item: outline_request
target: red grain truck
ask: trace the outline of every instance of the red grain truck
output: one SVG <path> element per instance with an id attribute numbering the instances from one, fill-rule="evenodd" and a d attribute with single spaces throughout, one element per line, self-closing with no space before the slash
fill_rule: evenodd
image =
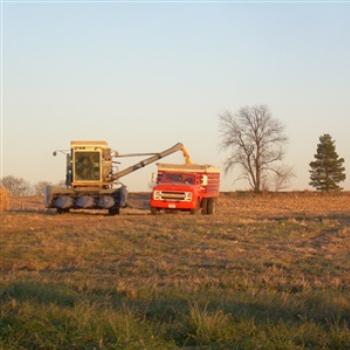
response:
<path id="1" fill-rule="evenodd" d="M 192 214 L 202 213 L 203 214 L 215 214 L 216 200 L 219 195 L 220 179 L 220 170 L 210 165 L 184 164 L 157 164 L 157 172 L 156 183 L 153 188 L 150 203 L 151 213 L 156 214 L 162 211 L 171 211 L 175 210 L 182 211 L 188 211 Z"/>

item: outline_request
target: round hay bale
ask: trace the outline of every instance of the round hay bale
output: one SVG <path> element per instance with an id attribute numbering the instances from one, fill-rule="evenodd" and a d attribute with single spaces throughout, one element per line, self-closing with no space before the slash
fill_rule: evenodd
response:
<path id="1" fill-rule="evenodd" d="M 10 205 L 10 195 L 9 193 L 4 187 L 0 186 L 0 212 L 2 212 L 8 210 Z"/>

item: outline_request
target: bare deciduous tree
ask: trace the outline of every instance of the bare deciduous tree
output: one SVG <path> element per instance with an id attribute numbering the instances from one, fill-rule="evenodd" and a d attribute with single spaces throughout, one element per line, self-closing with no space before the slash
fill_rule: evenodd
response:
<path id="1" fill-rule="evenodd" d="M 13 196 L 22 196 L 29 195 L 31 191 L 31 187 L 29 183 L 22 178 L 18 178 L 13 176 L 5 176 L 1 181 L 2 186 L 6 188 Z"/>
<path id="2" fill-rule="evenodd" d="M 225 163 L 225 170 L 226 172 L 238 165 L 243 169 L 242 176 L 248 181 L 251 188 L 256 192 L 260 192 L 264 182 L 271 173 L 277 171 L 279 162 L 284 158 L 284 146 L 287 141 L 284 131 L 283 125 L 277 120 L 272 118 L 271 114 L 267 106 L 263 105 L 258 105 L 251 107 L 245 107 L 241 109 L 236 113 L 226 112 L 219 116 L 220 122 L 220 128 L 221 144 L 222 148 L 229 151 L 230 153 Z"/>
<path id="3" fill-rule="evenodd" d="M 293 168 L 289 166 L 283 165 L 282 165 L 277 168 L 276 169 L 272 175 L 271 182 L 270 180 L 271 188 L 275 191 L 282 191 L 287 189 L 290 185 L 291 181 L 295 176 L 295 174 Z"/>

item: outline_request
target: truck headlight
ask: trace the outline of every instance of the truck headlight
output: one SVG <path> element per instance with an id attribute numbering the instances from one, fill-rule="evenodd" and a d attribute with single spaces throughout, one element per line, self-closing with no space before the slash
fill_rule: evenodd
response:
<path id="1" fill-rule="evenodd" d="M 161 200 L 161 191 L 154 191 L 153 195 L 153 199 L 156 200 Z"/>
<path id="2" fill-rule="evenodd" d="M 188 201 L 192 201 L 192 192 L 185 192 L 185 200 Z"/>

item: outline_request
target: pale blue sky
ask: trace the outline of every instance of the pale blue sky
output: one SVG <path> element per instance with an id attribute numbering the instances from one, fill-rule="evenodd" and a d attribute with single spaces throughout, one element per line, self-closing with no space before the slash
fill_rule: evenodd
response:
<path id="1" fill-rule="evenodd" d="M 41 180 L 57 181 L 64 178 L 64 157 L 55 158 L 50 155 L 53 149 L 67 148 L 71 139 L 106 139 L 114 149 L 123 152 L 161 151 L 179 141 L 185 143 L 196 162 L 221 166 L 226 155 L 219 151 L 218 114 L 228 109 L 234 111 L 245 105 L 266 103 L 271 108 L 273 115 L 284 123 L 289 140 L 286 163 L 293 166 L 297 177 L 292 185 L 296 189 L 308 188 L 308 163 L 313 159 L 319 135 L 329 132 L 336 140 L 338 153 L 347 160 L 348 177 L 344 187 L 350 188 L 350 4 L 254 3 L 68 3 L 8 2 L 3 4 L 4 68 L 4 175 L 13 174 L 35 182 Z M 124 179 L 130 190 L 144 190 L 155 167 L 151 166 Z M 245 188 L 244 183 L 233 185 L 233 179 L 239 174 L 237 170 L 223 178 L 223 189 Z M 179 154 L 166 161 L 182 161 Z"/>

